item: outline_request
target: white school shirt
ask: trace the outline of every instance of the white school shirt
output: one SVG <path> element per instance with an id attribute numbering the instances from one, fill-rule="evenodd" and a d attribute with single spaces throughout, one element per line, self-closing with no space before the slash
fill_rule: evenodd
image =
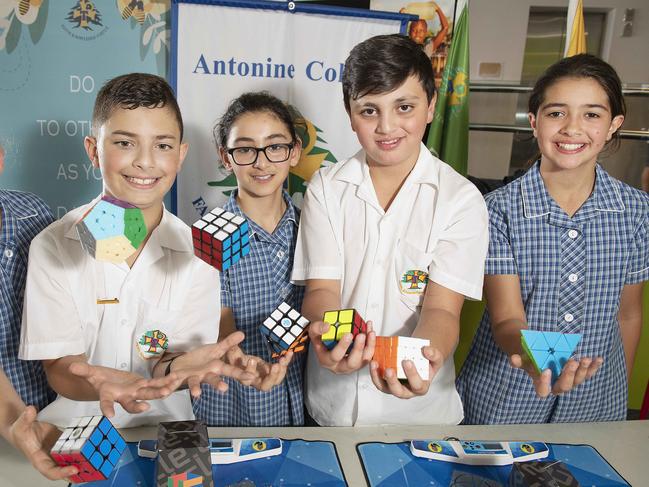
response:
<path id="1" fill-rule="evenodd" d="M 305 196 L 292 276 L 295 283 L 312 279 L 333 279 L 341 281 L 341 302 L 343 308 L 356 308 L 365 320 L 372 320 L 377 336 L 411 336 L 418 322 L 426 285 L 407 283 L 408 271 L 426 272 L 432 281 L 473 299 L 481 299 L 484 263 L 488 242 L 488 218 L 485 203 L 478 190 L 449 166 L 433 156 L 422 143 L 418 159 L 386 213 L 379 204 L 369 172 L 364 151 L 345 161 L 320 170 L 311 179 Z M 315 355 L 311 350 L 307 363 L 305 403 L 312 417 L 323 426 L 341 426 L 383 424 L 458 424 L 463 418 L 462 405 L 454 384 L 455 372 L 452 353 L 438 372 L 425 396 L 405 400 L 380 392 L 372 383 L 368 366 L 352 374 L 337 375 L 320 366 Z"/>
<path id="2" fill-rule="evenodd" d="M 136 347 L 136 341 L 144 331 L 159 329 L 169 336 L 169 352 L 186 351 L 217 340 L 220 315 L 220 281 L 218 271 L 194 256 L 190 230 L 181 220 L 165 210 L 160 223 L 152 233 L 132 268 L 125 263 L 117 264 L 97 261 L 81 248 L 75 225 L 91 205 L 73 210 L 49 226 L 33 240 L 30 250 L 19 357 L 26 360 L 44 360 L 85 353 L 89 363 L 137 373 L 149 378 L 156 359 L 143 360 Z M 150 401 L 150 411 L 135 415 L 128 414 L 117 403 L 114 425 L 123 427 L 194 418 L 188 391 L 177 391 L 164 400 Z M 65 427 L 73 417 L 101 414 L 98 401 L 74 401 L 60 396 L 39 413 L 39 419 Z M 97 299 L 119 299 L 119 304 L 97 304 Z"/>

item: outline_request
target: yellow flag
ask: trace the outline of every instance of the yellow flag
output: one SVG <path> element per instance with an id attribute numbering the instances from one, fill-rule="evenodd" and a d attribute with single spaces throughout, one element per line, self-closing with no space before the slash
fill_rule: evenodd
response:
<path id="1" fill-rule="evenodd" d="M 586 53 L 587 50 L 586 45 L 585 30 L 583 12 L 583 5 L 582 0 L 569 0 L 566 35 L 566 39 L 564 51 L 564 57 L 572 56 L 577 54 Z"/>

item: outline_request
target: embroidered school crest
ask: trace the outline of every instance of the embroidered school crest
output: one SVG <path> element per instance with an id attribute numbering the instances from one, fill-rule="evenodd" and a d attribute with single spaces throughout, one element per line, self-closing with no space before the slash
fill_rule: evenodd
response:
<path id="1" fill-rule="evenodd" d="M 148 359 L 161 356 L 168 348 L 168 339 L 166 334 L 159 330 L 151 330 L 143 333 L 139 338 L 137 342 L 138 352 L 143 359 Z"/>
<path id="2" fill-rule="evenodd" d="M 409 294 L 421 294 L 424 292 L 428 279 L 428 273 L 421 270 L 408 270 L 403 275 L 400 282 L 402 293 Z"/>

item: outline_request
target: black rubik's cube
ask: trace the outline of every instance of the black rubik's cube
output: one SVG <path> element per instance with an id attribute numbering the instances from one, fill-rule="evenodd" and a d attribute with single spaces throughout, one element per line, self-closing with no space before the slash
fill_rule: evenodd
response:
<path id="1" fill-rule="evenodd" d="M 125 441 L 108 419 L 103 416 L 84 416 L 86 417 L 75 418 L 70 426 L 65 429 L 51 450 L 51 456 L 59 466 L 66 466 L 71 465 L 77 467 L 79 473 L 71 478 L 72 482 L 79 483 L 97 480 L 104 480 L 109 478 L 126 446 Z"/>
<path id="2" fill-rule="evenodd" d="M 354 338 L 361 333 L 367 333 L 367 325 L 356 309 L 345 309 L 324 312 L 323 321 L 330 325 L 329 330 L 323 334 L 321 338 L 323 343 L 329 350 L 333 349 L 343 336 L 350 332 Z"/>
<path id="3" fill-rule="evenodd" d="M 286 303 L 282 302 L 263 323 L 260 328 L 261 333 L 266 337 L 272 350 L 272 357 L 275 358 L 285 355 L 290 349 L 296 353 L 303 351 L 309 338 L 305 329 L 310 322 L 298 312 Z"/>
<path id="4" fill-rule="evenodd" d="M 192 235 L 194 251 L 199 258 L 221 271 L 225 271 L 250 252 L 249 237 L 249 225 L 246 219 L 217 207 L 205 215 L 192 225 Z"/>

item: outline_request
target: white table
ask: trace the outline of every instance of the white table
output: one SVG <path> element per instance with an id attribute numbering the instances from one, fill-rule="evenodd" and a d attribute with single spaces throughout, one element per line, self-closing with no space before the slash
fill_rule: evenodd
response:
<path id="1" fill-rule="evenodd" d="M 358 443 L 375 441 L 396 442 L 416 438 L 442 438 L 446 436 L 453 436 L 463 439 L 525 441 L 541 441 L 552 443 L 588 444 L 596 448 L 617 471 L 634 487 L 649 485 L 649 421 L 630 421 L 624 422 L 539 425 L 475 426 L 379 427 L 329 428 L 209 428 L 210 437 L 253 437 L 258 436 L 331 441 L 335 443 L 339 459 L 349 485 L 354 487 L 366 485 L 362 467 L 356 449 Z M 39 476 L 22 456 L 0 439 L 0 486 L 10 487 L 66 485 L 62 482 L 51 482 Z M 157 427 L 147 427 L 121 430 L 126 440 L 153 439 L 157 438 Z"/>

